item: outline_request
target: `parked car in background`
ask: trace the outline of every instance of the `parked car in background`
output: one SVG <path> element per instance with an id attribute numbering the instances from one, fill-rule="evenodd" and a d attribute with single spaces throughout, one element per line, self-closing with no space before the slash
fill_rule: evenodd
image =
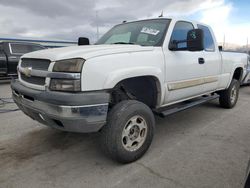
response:
<path id="1" fill-rule="evenodd" d="M 21 56 L 27 53 L 40 50 L 46 49 L 47 48 L 38 44 L 31 43 L 11 42 L 1 42 L 0 45 L 0 79 L 3 79 L 17 76 L 17 66 Z"/>
<path id="2" fill-rule="evenodd" d="M 242 85 L 250 84 L 250 56 L 248 56 L 248 61 L 246 65 L 245 63 L 245 69 L 242 82 Z"/>

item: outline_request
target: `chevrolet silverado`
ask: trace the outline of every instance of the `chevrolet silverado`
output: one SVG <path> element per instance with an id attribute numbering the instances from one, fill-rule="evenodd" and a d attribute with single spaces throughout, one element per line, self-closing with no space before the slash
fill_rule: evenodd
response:
<path id="1" fill-rule="evenodd" d="M 123 163 L 127 163 L 137 160 L 148 150 L 153 138 L 155 126 L 155 120 L 154 115 L 166 116 L 211 100 L 219 98 L 220 105 L 224 108 L 232 108 L 237 104 L 240 84 L 246 74 L 246 66 L 249 60 L 247 54 L 238 53 L 220 52 L 212 29 L 207 25 L 193 21 L 163 18 L 158 18 L 118 24 L 102 36 L 96 44 L 90 46 L 87 38 L 81 38 L 78 46 L 44 50 L 26 54 L 22 56 L 18 66 L 18 79 L 12 82 L 13 99 L 22 111 L 33 119 L 51 127 L 65 131 L 78 132 L 95 132 L 100 131 L 101 145 L 109 156 L 115 160 Z"/>

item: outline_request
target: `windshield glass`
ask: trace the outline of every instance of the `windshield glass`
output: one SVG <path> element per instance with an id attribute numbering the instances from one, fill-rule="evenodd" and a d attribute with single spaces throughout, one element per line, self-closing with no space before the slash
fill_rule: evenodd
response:
<path id="1" fill-rule="evenodd" d="M 144 46 L 161 46 L 163 42 L 165 35 L 166 32 L 168 28 L 170 21 L 169 19 L 157 19 L 153 20 L 147 20 L 128 23 L 123 24 L 115 26 L 102 37 L 96 44 L 136 44 Z"/>
<path id="2" fill-rule="evenodd" d="M 28 44 L 15 43 L 11 43 L 10 45 L 12 54 L 23 54 L 31 52 L 40 50 L 45 49 L 43 46 Z"/>

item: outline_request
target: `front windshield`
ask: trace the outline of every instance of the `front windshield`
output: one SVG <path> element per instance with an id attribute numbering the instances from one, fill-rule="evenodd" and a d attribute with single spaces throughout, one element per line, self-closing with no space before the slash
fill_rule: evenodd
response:
<path id="1" fill-rule="evenodd" d="M 143 46 L 161 46 L 163 42 L 165 35 L 166 32 L 169 25 L 170 21 L 169 19 L 157 19 L 153 20 L 147 20 L 128 23 L 123 24 L 115 26 L 109 31 L 101 38 L 98 40 L 96 44 L 135 44 Z"/>

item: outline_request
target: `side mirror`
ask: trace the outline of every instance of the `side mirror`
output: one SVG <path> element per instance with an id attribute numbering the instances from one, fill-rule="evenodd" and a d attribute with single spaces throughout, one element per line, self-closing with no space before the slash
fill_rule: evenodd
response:
<path id="1" fill-rule="evenodd" d="M 79 39 L 78 37 L 78 43 L 79 47 L 81 45 L 89 45 L 90 43 L 89 44 L 89 39 L 84 37 L 80 37 Z"/>
<path id="2" fill-rule="evenodd" d="M 219 50 L 219 51 L 223 51 L 223 46 L 218 46 Z"/>
<path id="3" fill-rule="evenodd" d="M 190 30 L 187 35 L 187 49 L 190 51 L 200 51 L 204 50 L 204 33 L 202 29 L 192 29 L 194 30 Z"/>

